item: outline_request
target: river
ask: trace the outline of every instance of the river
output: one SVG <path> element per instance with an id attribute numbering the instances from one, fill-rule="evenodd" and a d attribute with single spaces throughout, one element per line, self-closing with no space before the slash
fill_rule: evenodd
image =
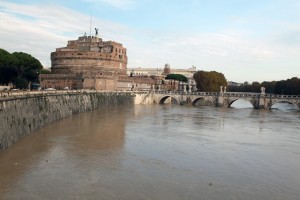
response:
<path id="1" fill-rule="evenodd" d="M 153 199 L 170 199 L 174 200 L 191 199 L 274 200 L 298 200 L 300 196 L 300 113 L 293 110 L 277 108 L 269 111 L 240 108 L 237 104 L 236 108 L 196 107 L 173 105 L 142 105 L 110 107 L 76 115 L 51 124 L 26 137 L 0 154 L 0 199 L 7 200 L 32 200 L 51 199 L 55 200 L 94 199 L 126 199 L 130 200 Z"/>

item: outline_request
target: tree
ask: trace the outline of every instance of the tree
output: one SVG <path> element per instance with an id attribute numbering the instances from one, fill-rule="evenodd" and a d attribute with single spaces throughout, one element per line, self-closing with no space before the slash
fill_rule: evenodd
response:
<path id="1" fill-rule="evenodd" d="M 294 77 L 290 79 L 288 79 L 286 80 L 285 87 L 285 94 L 290 95 L 296 94 L 299 95 L 300 93 L 300 79 L 296 78 L 298 77 Z"/>
<path id="2" fill-rule="evenodd" d="M 17 77 L 18 74 L 17 69 L 16 67 L 6 66 L 0 66 L 0 84 L 9 84 L 9 83 L 14 81 Z"/>
<path id="3" fill-rule="evenodd" d="M 0 67 L 15 66 L 19 65 L 18 64 L 18 59 L 16 57 L 5 50 L 0 48 Z"/>
<path id="4" fill-rule="evenodd" d="M 176 80 L 180 82 L 188 82 L 188 81 L 187 77 L 181 74 L 168 74 L 165 79 L 169 79 Z"/>
<path id="5" fill-rule="evenodd" d="M 15 81 L 15 87 L 17 88 L 24 89 L 28 89 L 29 82 L 25 79 L 23 78 L 17 78 Z"/>
<path id="6" fill-rule="evenodd" d="M 18 63 L 17 67 L 18 71 L 18 78 L 23 78 L 31 82 L 38 82 L 38 77 L 39 73 L 42 69 L 43 68 L 41 64 L 37 59 L 33 57 L 29 54 L 21 52 L 16 52 L 11 55 L 13 55 L 18 59 Z"/>
<path id="7" fill-rule="evenodd" d="M 50 74 L 52 72 L 48 69 L 42 69 L 41 72 L 41 74 Z"/>
<path id="8" fill-rule="evenodd" d="M 225 78 L 224 74 L 214 71 L 207 72 L 205 71 L 197 71 L 193 76 L 194 80 L 196 81 L 197 89 L 200 91 L 212 92 L 216 92 L 220 91 L 220 86 L 227 86 L 227 82 Z"/>
<path id="9" fill-rule="evenodd" d="M 253 82 L 250 88 L 250 91 L 253 92 L 260 92 L 261 84 L 258 82 Z"/>
<path id="10" fill-rule="evenodd" d="M 265 87 L 266 91 L 264 92 L 269 93 L 274 93 L 274 92 L 276 81 L 270 81 L 272 82 L 265 81 L 260 84 L 262 85 L 260 86 Z"/>
<path id="11" fill-rule="evenodd" d="M 296 77 L 293 77 L 293 78 L 285 80 L 277 81 L 270 81 L 272 82 L 265 81 L 260 84 L 259 82 L 254 82 L 250 85 L 247 85 L 243 84 L 240 86 L 229 86 L 229 91 L 236 92 L 255 92 L 259 93 L 261 87 L 265 87 L 266 91 L 264 92 L 274 94 L 293 95 L 300 95 L 300 79 Z"/>
<path id="12" fill-rule="evenodd" d="M 43 68 L 41 64 L 37 59 L 26 53 L 20 52 L 16 52 L 11 54 L 5 50 L 4 49 L 0 49 L 0 84 L 7 84 L 11 82 L 12 83 L 18 88 L 27 88 L 29 82 L 33 82 L 31 83 L 37 82 L 38 84 L 39 80 L 38 77 L 42 69 Z"/>
<path id="13" fill-rule="evenodd" d="M 17 77 L 17 70 L 16 66 L 18 63 L 18 62 L 17 58 L 5 50 L 4 49 L 0 49 L 0 84 L 7 84 L 14 81 L 13 80 Z"/>

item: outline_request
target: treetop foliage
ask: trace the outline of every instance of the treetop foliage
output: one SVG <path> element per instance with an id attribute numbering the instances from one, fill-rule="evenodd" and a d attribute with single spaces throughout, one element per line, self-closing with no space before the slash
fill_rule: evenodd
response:
<path id="1" fill-rule="evenodd" d="M 285 80 L 277 81 L 265 81 L 261 83 L 257 82 L 253 82 L 252 84 L 245 85 L 247 84 L 243 84 L 239 86 L 230 86 L 228 87 L 228 91 L 235 92 L 260 92 L 260 87 L 265 87 L 265 92 L 267 93 L 274 94 L 293 95 L 300 95 L 300 79 L 296 77 L 293 77 L 293 78 Z"/>
<path id="2" fill-rule="evenodd" d="M 33 57 L 29 54 L 21 52 L 14 52 L 12 55 L 16 57 L 18 61 L 18 68 L 22 67 L 23 65 L 23 67 L 37 70 L 41 70 L 43 68 L 41 64 L 37 59 Z"/>
<path id="3" fill-rule="evenodd" d="M 214 71 L 206 72 L 208 71 L 199 71 L 195 73 L 194 73 L 193 77 L 196 83 L 197 87 L 197 88 L 199 91 L 212 92 L 216 92 L 220 91 L 220 86 L 227 86 L 227 82 L 225 78 L 224 74 Z"/>
<path id="4" fill-rule="evenodd" d="M 0 49 L 0 84 L 7 84 L 11 82 L 12 83 L 18 88 L 27 88 L 29 82 L 39 82 L 38 77 L 40 73 L 40 72 L 43 68 L 40 62 L 29 54 L 21 52 L 15 52 L 11 54 L 5 50 L 4 49 Z"/>
<path id="5" fill-rule="evenodd" d="M 0 67 L 15 66 L 19 65 L 18 64 L 18 59 L 14 56 L 5 50 L 0 48 Z"/>
<path id="6" fill-rule="evenodd" d="M 182 82 L 188 82 L 188 81 L 187 77 L 181 74 L 168 74 L 165 79 L 169 79 L 176 80 Z"/>
<path id="7" fill-rule="evenodd" d="M 50 74 L 52 72 L 48 69 L 42 69 L 41 72 L 41 74 Z"/>

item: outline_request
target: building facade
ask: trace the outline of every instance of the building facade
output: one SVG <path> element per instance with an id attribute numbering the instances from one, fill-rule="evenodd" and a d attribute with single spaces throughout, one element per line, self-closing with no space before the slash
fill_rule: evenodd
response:
<path id="1" fill-rule="evenodd" d="M 129 90 L 135 88 L 141 88 L 150 89 L 153 85 L 157 84 L 157 79 L 148 77 L 142 79 L 139 77 L 127 77 L 127 49 L 120 43 L 112 41 L 104 41 L 95 34 L 97 36 L 82 36 L 75 40 L 68 40 L 67 47 L 57 48 L 56 51 L 51 53 L 51 74 L 42 74 L 40 77 L 40 81 L 42 89 L 51 88 L 58 89 L 62 89 L 66 88 L 71 89 L 84 89 L 107 90 Z"/>
<path id="2" fill-rule="evenodd" d="M 51 72 L 55 74 L 81 73 L 88 76 L 92 75 L 97 74 L 102 71 L 102 72 L 116 74 L 126 74 L 127 66 L 127 61 L 126 48 L 124 48 L 122 44 L 112 41 L 104 41 L 100 38 L 95 36 L 83 36 L 75 40 L 68 41 L 67 47 L 57 48 L 56 51 L 51 53 Z"/>
<path id="3" fill-rule="evenodd" d="M 106 90 L 149 90 L 154 88 L 159 89 L 163 89 L 178 88 L 175 83 L 175 82 L 164 80 L 165 76 L 170 73 L 175 73 L 184 75 L 190 80 L 192 80 L 193 73 L 196 72 L 196 68 L 184 69 L 171 69 L 167 63 L 163 69 L 155 68 L 133 68 L 127 69 L 127 49 L 120 43 L 112 41 L 104 41 L 98 37 L 96 32 L 96 36 L 82 36 L 77 39 L 68 41 L 66 47 L 57 48 L 56 51 L 51 53 L 51 74 L 44 74 L 40 75 L 41 89 L 51 88 L 58 89 L 83 89 Z"/>
<path id="4" fill-rule="evenodd" d="M 193 80 L 193 74 L 197 72 L 197 71 L 196 67 L 193 66 L 192 68 L 184 69 L 172 69 L 169 64 L 165 64 L 164 68 L 140 68 L 142 67 L 135 68 L 128 68 L 127 71 L 127 75 L 130 76 L 160 76 L 164 77 L 169 74 L 180 74 L 186 76 L 189 80 Z"/>

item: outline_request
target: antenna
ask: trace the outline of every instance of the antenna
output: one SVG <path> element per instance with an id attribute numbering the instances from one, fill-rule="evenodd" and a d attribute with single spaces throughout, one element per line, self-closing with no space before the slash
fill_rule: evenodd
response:
<path id="1" fill-rule="evenodd" d="M 91 38 L 91 33 L 92 21 L 92 10 L 91 12 L 90 25 L 90 36 Z"/>
<path id="2" fill-rule="evenodd" d="M 92 10 L 91 12 L 90 25 L 90 32 L 89 45 L 89 51 L 91 51 L 91 46 L 92 38 L 91 33 L 92 19 Z"/>

